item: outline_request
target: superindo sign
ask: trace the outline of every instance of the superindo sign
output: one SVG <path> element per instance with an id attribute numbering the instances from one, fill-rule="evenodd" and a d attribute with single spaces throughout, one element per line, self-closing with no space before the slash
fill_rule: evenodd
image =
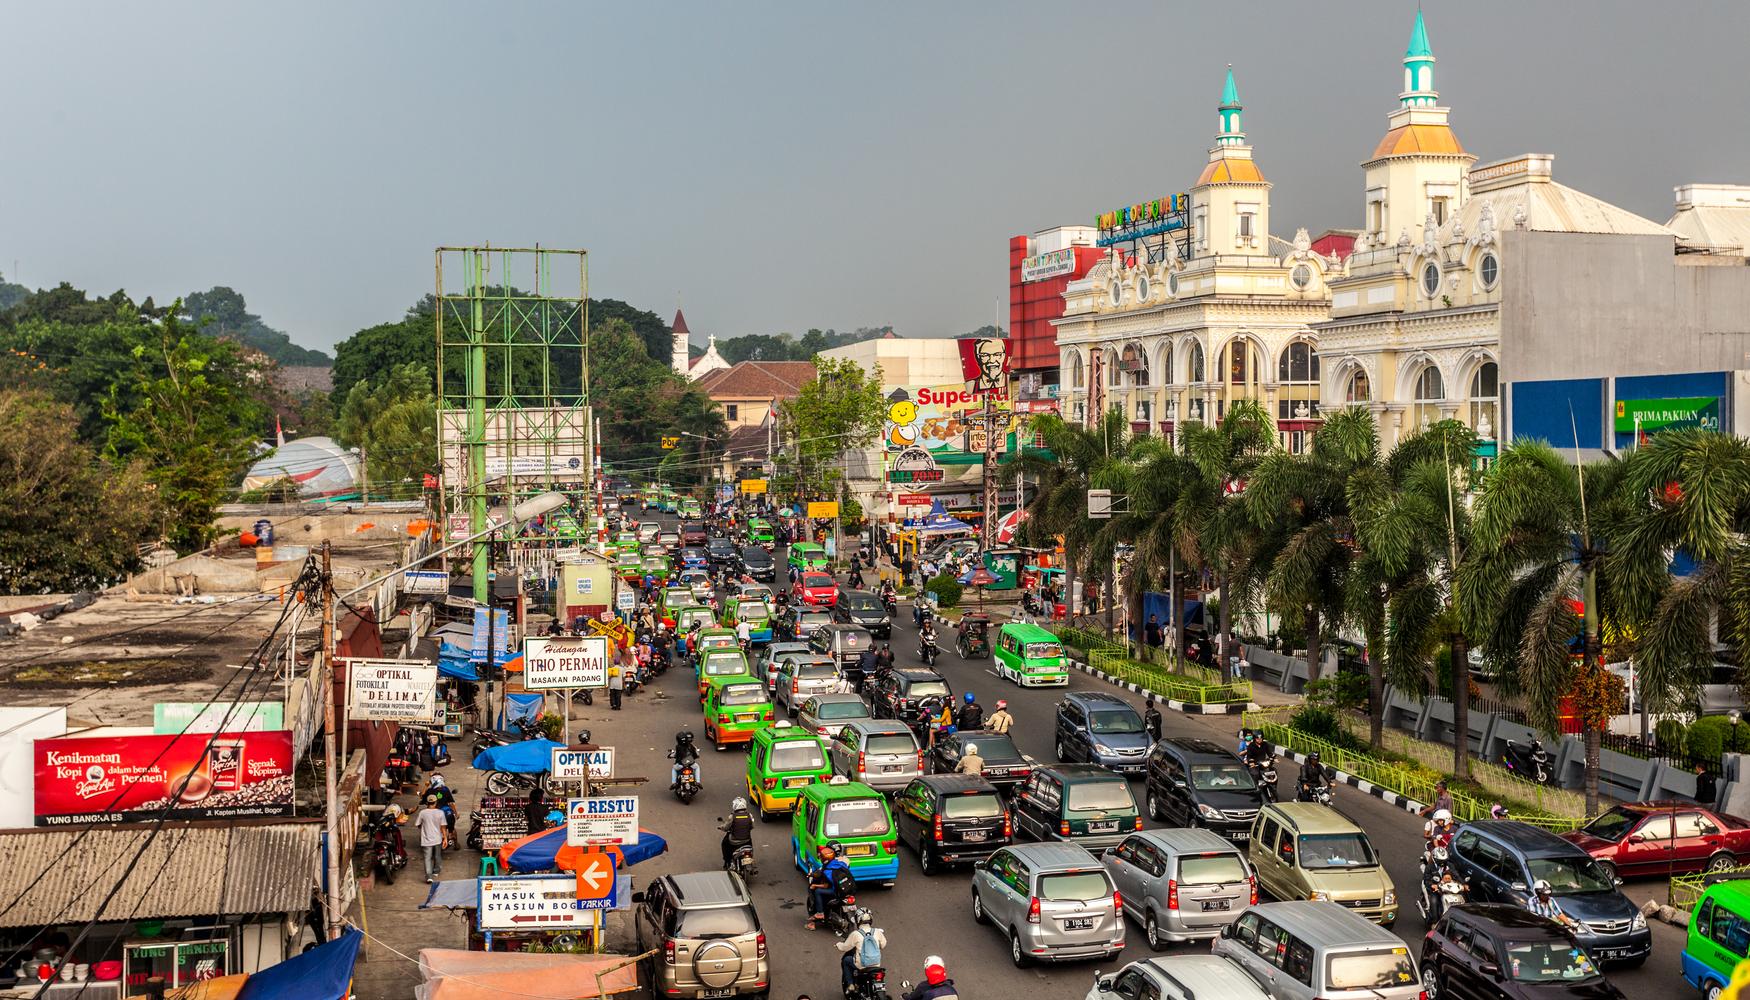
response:
<path id="1" fill-rule="evenodd" d="M 1031 282 L 1074 272 L 1075 265 L 1075 253 L 1073 248 L 1067 248 L 1027 257 L 1022 260 L 1021 277 L 1023 282 Z"/>
<path id="2" fill-rule="evenodd" d="M 638 821 L 638 798 L 634 796 L 595 796 L 569 799 L 567 806 L 567 845 L 576 847 L 636 844 L 639 838 Z"/>
<path id="3" fill-rule="evenodd" d="M 292 733 L 282 730 L 201 734 L 46 739 L 34 741 L 35 823 L 41 827 L 97 822 L 126 822 L 167 816 L 173 819 L 280 816 L 290 814 L 293 798 Z"/>
<path id="4" fill-rule="evenodd" d="M 1699 428 L 1716 431 L 1720 430 L 1720 401 L 1718 397 L 1677 398 L 1634 400 L 1618 400 L 1615 405 L 1614 430 L 1619 433 L 1652 432 L 1660 430 L 1686 428 Z"/>
<path id="5" fill-rule="evenodd" d="M 555 780 L 604 779 L 613 777 L 614 765 L 614 749 L 609 747 L 588 750 L 560 748 L 553 749 L 549 776 Z"/>
<path id="6" fill-rule="evenodd" d="M 577 877 L 569 873 L 504 878 L 486 877 L 477 879 L 478 893 L 477 921 L 480 930 L 513 930 L 522 931 L 570 929 L 593 926 L 595 917 L 591 911 L 579 907 Z"/>
<path id="7" fill-rule="evenodd" d="M 606 687 L 611 651 L 610 641 L 605 635 L 567 637 L 533 637 L 524 640 L 524 688 L 530 690 L 593 688 Z"/>
<path id="8" fill-rule="evenodd" d="M 347 664 L 350 697 L 348 711 L 351 719 L 370 721 L 430 722 L 436 718 L 436 701 L 437 669 L 435 664 L 423 661 L 364 659 L 348 659 Z"/>

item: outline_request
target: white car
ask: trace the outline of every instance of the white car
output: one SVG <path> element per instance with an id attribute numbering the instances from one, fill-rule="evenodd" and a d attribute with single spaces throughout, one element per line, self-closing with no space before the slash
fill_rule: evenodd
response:
<path id="1" fill-rule="evenodd" d="M 1095 982 L 1084 1000 L 1131 1000 L 1142 997 L 1158 997 L 1162 1000 L 1191 1000 L 1195 997 L 1216 998 L 1223 1000 L 1269 1000 L 1269 996 L 1249 974 L 1228 960 L 1217 956 L 1189 954 L 1181 956 L 1148 959 L 1130 963 L 1114 973 L 1095 972 Z"/>

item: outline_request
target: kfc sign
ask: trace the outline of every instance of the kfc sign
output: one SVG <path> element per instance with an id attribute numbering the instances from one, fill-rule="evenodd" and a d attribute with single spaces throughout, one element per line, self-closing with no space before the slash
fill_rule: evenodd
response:
<path id="1" fill-rule="evenodd" d="M 39 826 L 70 825 L 96 821 L 119 822 L 156 818 L 163 813 L 172 818 L 260 817 L 290 814 L 293 796 L 293 758 L 291 733 L 287 730 L 51 739 L 34 741 L 35 822 Z"/>

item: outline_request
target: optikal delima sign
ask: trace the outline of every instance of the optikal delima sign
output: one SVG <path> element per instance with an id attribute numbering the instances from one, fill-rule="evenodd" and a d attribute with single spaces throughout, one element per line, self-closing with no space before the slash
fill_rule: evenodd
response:
<path id="1" fill-rule="evenodd" d="M 606 779 L 613 777 L 615 755 L 612 746 L 588 750 L 561 748 L 553 749 L 549 776 L 556 780 Z"/>
<path id="2" fill-rule="evenodd" d="M 377 721 L 430 722 L 436 718 L 437 667 L 426 661 L 399 660 L 350 659 L 346 661 L 349 683 L 348 715 L 354 720 Z"/>
<path id="3" fill-rule="evenodd" d="M 1021 269 L 1021 281 L 1032 282 L 1072 273 L 1075 267 L 1075 252 L 1072 247 L 1023 258 Z"/>

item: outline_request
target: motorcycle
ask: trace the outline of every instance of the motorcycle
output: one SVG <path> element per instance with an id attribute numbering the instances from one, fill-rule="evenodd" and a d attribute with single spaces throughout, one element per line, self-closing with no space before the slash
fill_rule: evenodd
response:
<path id="1" fill-rule="evenodd" d="M 853 969 L 851 985 L 844 990 L 845 1000 L 888 1000 L 885 968 L 880 966 Z"/>
<path id="2" fill-rule="evenodd" d="M 856 895 L 835 895 L 834 899 L 827 904 L 825 917 L 827 928 L 835 935 L 842 938 L 848 935 L 855 927 Z"/>
<path id="3" fill-rule="evenodd" d="M 923 637 L 921 635 L 917 654 L 920 659 L 933 668 L 939 652 L 938 644 L 933 637 Z"/>
<path id="4" fill-rule="evenodd" d="M 512 724 L 518 732 L 518 736 L 513 737 L 507 733 L 487 728 L 478 728 L 474 729 L 475 754 L 494 746 L 507 745 L 512 743 L 544 737 L 544 732 L 533 720 L 525 718 L 514 719 Z"/>
<path id="5" fill-rule="evenodd" d="M 897 599 L 895 595 L 891 593 L 883 593 L 881 599 L 885 614 L 891 618 L 897 616 Z"/>
<path id="6" fill-rule="evenodd" d="M 373 828 L 372 841 L 372 857 L 373 869 L 384 885 L 392 885 L 397 872 L 406 866 L 408 859 L 398 835 L 399 831 L 393 819 L 386 817 L 377 822 Z"/>
<path id="7" fill-rule="evenodd" d="M 1431 924 L 1439 919 L 1449 907 L 1465 904 L 1467 897 L 1467 888 L 1447 866 L 1441 865 L 1436 869 L 1435 873 L 1422 879 L 1418 907 L 1425 920 Z"/>
<path id="8" fill-rule="evenodd" d="M 676 797 L 685 804 L 690 804 L 693 799 L 702 790 L 702 786 L 697 777 L 696 764 L 696 757 L 680 762 L 679 776 L 673 788 Z M 672 749 L 668 754 L 669 759 L 675 759 Z"/>
<path id="9" fill-rule="evenodd" d="M 744 882 L 749 881 L 758 873 L 757 864 L 751 844 L 736 844 L 732 850 L 730 861 L 726 867 L 727 871 L 740 875 Z"/>
<path id="10" fill-rule="evenodd" d="M 472 851 L 483 851 L 482 813 L 477 809 L 470 813 L 470 826 L 465 839 L 466 847 Z"/>
<path id="11" fill-rule="evenodd" d="M 1317 782 L 1300 781 L 1297 801 L 1310 803 L 1315 802 L 1322 805 L 1331 805 L 1334 793 L 1332 783 L 1334 776 L 1333 769 L 1326 767 Z"/>
<path id="12" fill-rule="evenodd" d="M 486 788 L 489 794 L 497 796 L 508 795 L 516 791 L 526 791 L 541 787 L 544 774 L 529 774 L 500 771 L 493 771 L 488 774 L 486 780 Z"/>
<path id="13" fill-rule="evenodd" d="M 1273 753 L 1266 762 L 1253 761 L 1248 763 L 1248 768 L 1263 800 L 1267 802 L 1279 802 L 1279 794 L 1277 789 L 1278 775 L 1276 763 L 1277 758 Z"/>
<path id="14" fill-rule="evenodd" d="M 1552 776 L 1549 757 L 1540 740 L 1533 739 L 1527 745 L 1508 739 L 1501 763 L 1508 770 L 1521 777 L 1539 784 L 1550 784 Z"/>

